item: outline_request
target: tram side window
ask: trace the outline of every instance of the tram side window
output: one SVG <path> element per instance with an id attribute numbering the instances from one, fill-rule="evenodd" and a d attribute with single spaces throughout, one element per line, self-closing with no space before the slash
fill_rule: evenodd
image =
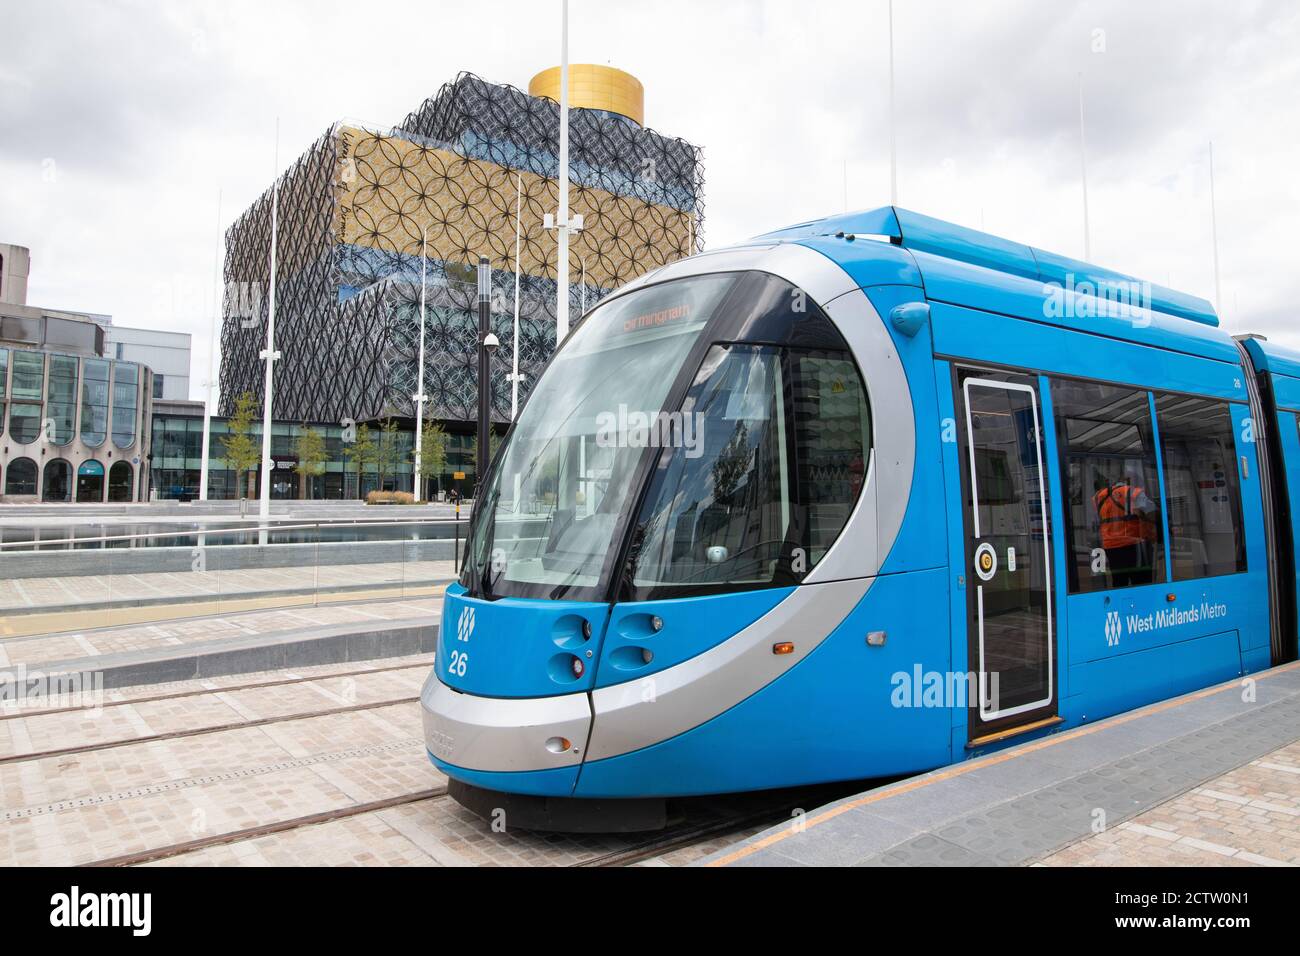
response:
<path id="1" fill-rule="evenodd" d="M 1083 593 L 1156 583 L 1164 580 L 1164 555 L 1157 466 L 1148 392 L 1141 390 L 1086 381 L 1053 379 L 1051 389 L 1066 492 L 1067 566 L 1071 593 Z"/>
<path id="2" fill-rule="evenodd" d="M 1156 403 L 1164 468 L 1170 533 L 1171 562 L 1174 580 L 1186 580 L 1246 571 L 1246 559 L 1238 472 L 1231 410 L 1226 402 L 1186 396 L 1165 394 L 1157 396 Z"/>

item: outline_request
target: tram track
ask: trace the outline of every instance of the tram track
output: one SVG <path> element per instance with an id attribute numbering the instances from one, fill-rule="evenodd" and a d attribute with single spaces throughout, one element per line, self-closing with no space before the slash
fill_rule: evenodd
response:
<path id="1" fill-rule="evenodd" d="M 449 796 L 447 786 L 442 786 L 321 812 L 291 818 L 79 864 L 84 867 L 122 867 L 139 866 L 204 850 L 334 822 L 398 807 L 437 801 Z M 675 850 L 685 848 L 710 838 L 781 818 L 779 811 L 769 809 L 761 813 L 674 828 L 650 840 L 570 864 L 575 867 L 614 867 L 625 866 Z"/>
<path id="2" fill-rule="evenodd" d="M 318 675 L 312 675 L 274 680 L 175 692 L 81 706 L 71 706 L 28 711 L 0 712 L 0 722 L 22 718 L 32 718 L 95 710 L 100 710 L 225 693 L 229 693 L 344 678 L 365 676 L 404 670 L 433 667 L 431 660 L 419 663 L 396 665 L 389 667 L 363 669 Z"/>
<path id="3" fill-rule="evenodd" d="M 161 741 L 172 740 L 253 728 L 288 722 L 367 711 L 419 701 L 419 696 L 415 695 L 365 704 L 361 704 L 239 721 L 205 727 L 174 731 L 96 743 L 77 747 L 58 748 L 26 754 L 18 754 L 0 757 L 0 766 L 15 764 L 50 758 L 72 756 Z"/>
<path id="4" fill-rule="evenodd" d="M 225 846 L 380 812 L 393 808 L 440 801 L 449 796 L 448 787 L 440 786 L 324 811 L 279 820 L 78 864 L 89 867 L 122 867 L 143 865 L 221 846 Z M 756 826 L 769 826 L 790 819 L 792 801 L 784 800 L 754 810 L 701 821 L 688 822 L 659 833 L 651 838 L 571 863 L 575 867 L 619 867 L 628 866 L 725 835 L 739 833 Z"/>
<path id="5" fill-rule="evenodd" d="M 670 830 L 651 840 L 624 849 L 612 851 L 590 859 L 576 862 L 571 866 L 580 867 L 624 867 L 674 851 L 691 847 L 712 838 L 743 830 L 764 823 L 773 824 L 790 818 L 784 808 L 780 811 L 771 810 L 705 823 L 684 825 Z"/>
<path id="6" fill-rule="evenodd" d="M 821 805 L 855 791 L 850 786 L 837 784 L 790 790 L 773 791 L 769 798 L 747 808 L 730 808 L 725 805 L 735 799 L 746 803 L 754 798 L 745 794 L 722 798 L 722 806 L 712 803 L 708 804 L 713 815 L 711 819 L 691 820 L 670 828 L 641 843 L 571 864 L 584 867 L 615 867 L 626 866 L 670 852 L 687 848 L 717 837 L 759 826 L 765 827 L 792 821 L 793 815 Z"/>
<path id="7" fill-rule="evenodd" d="M 446 786 L 423 790 L 327 811 L 287 819 L 176 843 L 143 851 L 106 858 L 81 864 L 86 867 L 120 867 L 137 866 L 210 848 L 249 840 L 398 807 L 439 799 L 448 795 Z"/>

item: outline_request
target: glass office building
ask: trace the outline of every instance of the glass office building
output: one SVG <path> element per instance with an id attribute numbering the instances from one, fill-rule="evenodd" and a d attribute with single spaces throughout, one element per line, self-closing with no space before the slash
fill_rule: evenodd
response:
<path id="1" fill-rule="evenodd" d="M 373 490 L 413 491 L 413 432 L 398 430 L 392 464 L 381 470 L 372 463 L 359 468 L 345 453 L 344 427 L 335 425 L 275 422 L 272 427 L 272 499 L 358 499 Z M 158 499 L 193 499 L 198 497 L 202 452 L 203 412 L 201 403 L 157 402 L 152 419 L 152 483 Z M 212 460 L 209 481 L 210 499 L 255 498 L 259 487 L 257 471 L 245 475 L 242 484 L 224 457 L 224 442 L 230 434 L 228 418 L 213 417 L 211 438 Z M 467 433 L 448 433 L 445 468 L 427 481 L 426 494 L 432 498 L 455 488 L 466 495 L 472 487 L 466 478 L 455 477 L 473 471 L 474 437 Z M 298 474 L 297 440 L 309 428 L 323 434 L 326 457 L 322 474 L 303 477 Z M 260 448 L 261 422 L 254 422 L 250 432 Z"/>

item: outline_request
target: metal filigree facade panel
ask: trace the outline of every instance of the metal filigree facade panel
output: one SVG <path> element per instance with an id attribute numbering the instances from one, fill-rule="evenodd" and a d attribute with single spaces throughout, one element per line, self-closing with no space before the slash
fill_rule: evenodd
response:
<path id="1" fill-rule="evenodd" d="M 484 254 L 493 266 L 493 327 L 502 344 L 493 362 L 493 419 L 509 421 L 514 302 L 516 221 L 520 230 L 519 362 L 522 400 L 554 348 L 556 239 L 542 219 L 558 207 L 558 107 L 552 102 L 462 74 L 390 132 L 337 125 L 281 178 L 277 293 L 275 418 L 323 422 L 364 421 L 391 414 L 413 418 L 418 379 L 421 282 L 425 289 L 425 370 L 426 416 L 470 422 L 477 416 L 475 263 Z M 570 313 L 575 315 L 630 279 L 700 249 L 702 175 L 699 149 L 598 110 L 572 110 L 572 211 L 584 215 L 584 229 L 570 240 Z M 271 193 L 267 192 L 228 232 L 226 316 L 223 327 L 222 404 L 227 413 L 243 390 L 261 397 L 269 267 Z"/>
<path id="2" fill-rule="evenodd" d="M 316 345 L 336 332 L 337 282 L 335 224 L 338 164 L 336 135 L 331 131 L 319 139 L 279 180 L 277 219 L 276 344 L 287 360 L 276 363 L 276 418 L 294 419 L 309 417 L 325 366 Z M 262 399 L 265 369 L 259 355 L 265 347 L 269 303 L 273 189 L 267 191 L 227 230 L 222 338 L 221 405 L 223 414 L 231 414 L 236 396 L 247 391 Z"/>

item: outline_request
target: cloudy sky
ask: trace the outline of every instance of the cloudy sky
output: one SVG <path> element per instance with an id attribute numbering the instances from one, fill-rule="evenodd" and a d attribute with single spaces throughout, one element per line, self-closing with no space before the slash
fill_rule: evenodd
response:
<path id="1" fill-rule="evenodd" d="M 111 314 L 118 323 L 194 333 L 194 398 L 206 376 L 220 190 L 223 229 L 273 178 L 275 118 L 280 117 L 282 168 L 339 118 L 390 126 L 460 70 L 525 87 L 532 74 L 559 61 L 558 0 L 507 0 L 332 3 L 327 0 L 246 0 L 122 2 L 0 0 L 0 239 L 32 248 L 31 304 Z M 1208 144 L 1213 140 L 1224 324 L 1231 332 L 1258 331 L 1300 348 L 1300 4 L 1283 0 L 1233 3 L 895 0 L 900 205 L 1073 256 L 1083 256 L 1078 89 L 1083 76 L 1093 257 L 1097 263 L 1207 297 L 1214 296 Z M 571 60 L 614 64 L 644 81 L 648 125 L 705 147 L 707 245 L 716 246 L 822 214 L 889 203 L 887 0 L 571 0 Z"/>

